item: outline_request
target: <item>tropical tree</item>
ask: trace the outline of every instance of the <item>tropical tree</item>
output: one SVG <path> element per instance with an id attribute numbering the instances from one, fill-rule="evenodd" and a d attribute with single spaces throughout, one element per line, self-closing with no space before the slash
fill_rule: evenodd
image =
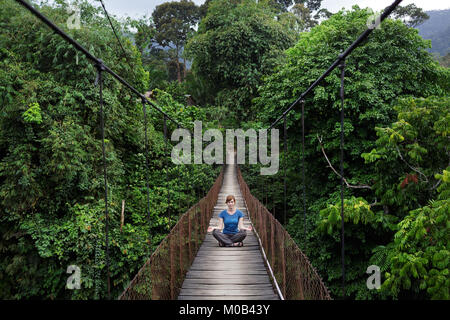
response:
<path id="1" fill-rule="evenodd" d="M 0 297 L 4 299 L 93 299 L 106 297 L 105 185 L 103 174 L 102 144 L 100 126 L 99 87 L 94 85 L 97 69 L 87 58 L 13 0 L 2 0 L 0 7 L 0 206 L 0 247 L 2 258 L 0 262 Z M 141 101 L 134 96 L 121 84 L 105 72 L 103 93 L 105 116 L 105 140 L 109 214 L 109 250 L 112 297 L 117 297 L 171 228 L 179 215 L 187 210 L 208 188 L 217 175 L 217 170 L 201 165 L 189 168 L 171 165 L 163 133 L 163 117 L 153 108 L 148 107 L 149 170 L 146 169 L 143 111 Z M 37 5 L 40 11 L 120 75 L 129 80 L 140 93 L 148 88 L 149 74 L 144 70 L 139 50 L 126 39 L 122 42 L 128 58 L 127 62 L 102 12 L 87 1 L 78 1 L 81 12 L 81 29 L 67 28 L 67 2 L 59 1 L 54 4 Z M 186 127 L 190 127 L 194 119 L 204 120 L 204 112 L 194 105 L 187 110 L 165 93 L 157 92 L 154 103 Z M 71 264 L 81 267 L 81 290 L 66 290 L 67 269 Z M 152 206 L 147 213 L 147 174 L 149 183 L 149 201 Z M 177 127 L 168 122 L 168 132 Z"/>
<path id="2" fill-rule="evenodd" d="M 426 163 L 428 169 L 418 170 L 427 175 L 428 183 L 419 191 L 413 191 L 419 201 L 408 203 L 411 198 L 387 203 L 382 194 L 388 190 L 386 184 L 378 191 L 378 183 L 386 179 L 393 179 L 388 188 L 397 188 L 409 173 L 412 180 L 415 172 L 399 171 L 398 165 L 405 164 L 399 157 L 395 158 L 396 166 L 387 163 L 380 171 L 367 167 L 361 154 L 370 153 L 377 145 L 377 127 L 387 127 L 396 121 L 397 112 L 394 107 L 400 97 L 411 96 L 424 97 L 449 95 L 449 70 L 439 66 L 426 50 L 431 44 L 417 35 L 417 30 L 409 28 L 400 21 L 388 19 L 384 21 L 380 28 L 373 31 L 368 40 L 347 58 L 345 72 L 344 175 L 347 183 L 345 193 L 345 219 L 352 224 L 346 228 L 346 258 L 347 296 L 354 298 L 374 297 L 374 293 L 368 292 L 365 282 L 365 272 L 374 247 L 388 244 L 392 239 L 396 224 L 419 205 L 425 205 L 435 194 L 426 190 L 438 182 L 431 177 L 446 166 L 433 143 L 434 136 L 429 137 L 430 143 L 422 148 L 432 148 L 433 161 Z M 340 233 L 340 176 L 329 167 L 338 168 L 340 152 L 340 127 L 339 70 L 334 70 L 305 100 L 306 141 L 305 142 L 307 229 L 309 233 L 304 234 L 302 187 L 301 145 L 302 139 L 299 106 L 293 109 L 287 118 L 288 153 L 281 155 L 280 168 L 287 167 L 288 216 L 291 220 L 287 228 L 326 278 L 327 283 L 335 295 L 341 295 Z M 306 33 L 302 33 L 298 44 L 286 51 L 286 62 L 276 68 L 276 72 L 264 78 L 264 83 L 259 88 L 259 96 L 254 99 L 254 110 L 259 110 L 257 120 L 264 127 L 268 126 L 307 89 L 363 31 L 367 28 L 366 21 L 372 12 L 355 7 L 350 11 L 341 11 Z M 277 213 L 283 211 L 283 196 L 269 190 L 269 203 L 274 202 L 273 208 Z M 417 164 L 404 156 L 416 146 L 412 141 L 411 146 L 399 147 L 405 160 L 413 167 Z M 283 183 L 283 169 L 271 179 Z M 405 194 L 395 189 L 395 197 L 400 197 L 399 193 Z M 256 173 L 251 169 L 246 177 Z M 414 189 L 415 182 L 406 186 Z M 418 149 L 413 149 L 418 155 L 422 155 Z M 446 116 L 441 112 L 439 117 Z"/>
<path id="3" fill-rule="evenodd" d="M 218 0 L 210 2 L 207 14 L 201 21 L 196 35 L 189 40 L 186 49 L 189 56 L 193 61 L 193 72 L 195 76 L 205 80 L 210 84 L 216 98 L 212 103 L 229 107 L 237 110 L 237 119 L 251 118 L 253 113 L 250 107 L 251 99 L 255 96 L 257 87 L 260 83 L 262 75 L 270 73 L 275 64 L 281 59 L 283 50 L 293 44 L 294 36 L 287 31 L 281 24 L 274 20 L 275 14 L 270 6 L 253 0 L 235 1 Z"/>
<path id="4" fill-rule="evenodd" d="M 405 6 L 399 6 L 394 10 L 393 14 L 393 18 L 400 19 L 409 27 L 416 27 L 424 22 L 429 19 L 429 15 L 420 8 L 413 4 L 409 4 Z"/>
<path id="5" fill-rule="evenodd" d="M 173 54 L 173 59 L 177 66 L 177 78 L 180 83 L 182 79 L 181 74 L 180 55 L 181 49 L 184 48 L 186 42 L 190 34 L 194 33 L 194 28 L 199 18 L 199 9 L 191 0 L 182 0 L 179 2 L 166 2 L 157 6 L 152 14 L 153 20 L 156 29 L 155 40 L 162 46 L 172 48 Z M 186 63 L 184 60 L 184 73 L 183 77 L 186 77 Z"/>

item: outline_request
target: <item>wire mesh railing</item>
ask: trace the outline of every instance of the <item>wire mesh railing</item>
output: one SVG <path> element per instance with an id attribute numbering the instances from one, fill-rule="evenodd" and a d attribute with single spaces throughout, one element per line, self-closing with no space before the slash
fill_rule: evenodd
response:
<path id="1" fill-rule="evenodd" d="M 253 224 L 259 236 L 268 261 L 285 300 L 331 300 L 330 294 L 316 270 L 294 241 L 283 227 L 260 201 L 252 195 L 238 167 L 237 170 L 237 176 L 242 194 L 246 202 L 247 208 Z"/>
<path id="2" fill-rule="evenodd" d="M 223 180 L 223 167 L 221 172 L 207 195 L 182 215 L 167 237 L 161 243 L 120 296 L 118 300 L 173 300 L 177 298 L 186 274 L 190 267 L 207 232 L 207 228 L 213 212 Z"/>

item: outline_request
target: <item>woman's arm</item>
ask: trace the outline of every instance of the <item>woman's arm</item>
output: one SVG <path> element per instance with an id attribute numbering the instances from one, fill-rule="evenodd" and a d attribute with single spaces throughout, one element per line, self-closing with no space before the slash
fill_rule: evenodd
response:
<path id="1" fill-rule="evenodd" d="M 219 218 L 218 226 L 216 227 L 211 226 L 209 227 L 208 228 L 207 232 L 211 232 L 215 229 L 217 229 L 222 230 L 224 226 L 223 219 L 224 218 Z"/>
<path id="2" fill-rule="evenodd" d="M 245 228 L 243 224 L 243 218 L 242 216 L 239 220 L 239 222 L 238 226 L 239 230 L 244 230 L 251 231 L 252 229 L 252 228 L 250 225 L 249 228 Z"/>

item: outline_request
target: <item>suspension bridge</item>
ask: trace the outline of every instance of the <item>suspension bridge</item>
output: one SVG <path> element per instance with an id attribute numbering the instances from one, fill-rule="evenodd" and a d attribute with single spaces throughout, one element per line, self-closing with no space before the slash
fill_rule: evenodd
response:
<path id="1" fill-rule="evenodd" d="M 178 219 L 177 223 L 141 268 L 118 298 L 120 300 L 137 299 L 222 300 L 226 299 L 247 300 L 281 300 L 301 299 L 330 300 L 330 294 L 319 275 L 308 259 L 280 223 L 257 198 L 252 195 L 238 167 L 231 158 L 223 168 L 209 192 Z M 146 163 L 148 168 L 148 153 L 146 108 L 148 104 L 163 115 L 164 127 L 164 135 L 167 141 L 166 121 L 172 121 L 178 128 L 182 127 L 178 122 L 163 111 L 116 73 L 26 1 L 16 0 L 57 34 L 85 55 L 97 68 L 97 83 L 99 87 L 105 191 L 106 259 L 108 298 L 111 290 L 109 268 L 109 255 L 107 170 L 105 157 L 104 114 L 102 93 L 104 74 L 107 73 L 121 83 L 130 91 L 142 100 L 145 128 Z M 301 103 L 302 117 L 303 143 L 302 161 L 304 157 L 304 98 L 326 77 L 339 66 L 341 72 L 341 164 L 340 168 L 341 186 L 341 222 L 342 292 L 345 297 L 345 285 L 343 197 L 344 179 L 343 160 L 344 87 L 345 58 L 370 35 L 374 28 L 367 28 L 354 43 L 338 56 L 335 62 L 305 91 L 283 113 L 269 128 L 273 128 L 284 119 L 285 144 L 286 148 L 286 117 L 292 109 Z M 207 230 L 209 226 L 217 226 L 219 212 L 225 209 L 225 197 L 232 193 L 237 199 L 237 208 L 243 212 L 245 225 L 253 225 L 253 230 L 247 233 L 243 247 L 219 247 L 217 242 Z M 396 0 L 380 15 L 380 23 L 397 7 L 402 0 Z M 147 176 L 147 214 L 149 214 L 148 175 Z M 303 208 L 306 216 L 304 186 L 303 191 Z M 284 202 L 286 205 L 286 178 L 284 190 Z M 111 24 L 117 39 L 120 43 L 114 28 Z M 235 156 L 228 153 L 227 158 Z"/>

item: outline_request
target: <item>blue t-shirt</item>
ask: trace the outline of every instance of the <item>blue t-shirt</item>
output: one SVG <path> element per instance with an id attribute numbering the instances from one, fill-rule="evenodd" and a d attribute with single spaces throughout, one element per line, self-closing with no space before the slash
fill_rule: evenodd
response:
<path id="1" fill-rule="evenodd" d="M 224 210 L 219 214 L 219 218 L 222 218 L 224 222 L 224 226 L 223 233 L 226 234 L 234 234 L 238 232 L 239 232 L 238 225 L 240 217 L 244 217 L 244 214 L 239 210 L 237 208 L 235 213 L 231 215 L 226 211 L 228 210 Z"/>

